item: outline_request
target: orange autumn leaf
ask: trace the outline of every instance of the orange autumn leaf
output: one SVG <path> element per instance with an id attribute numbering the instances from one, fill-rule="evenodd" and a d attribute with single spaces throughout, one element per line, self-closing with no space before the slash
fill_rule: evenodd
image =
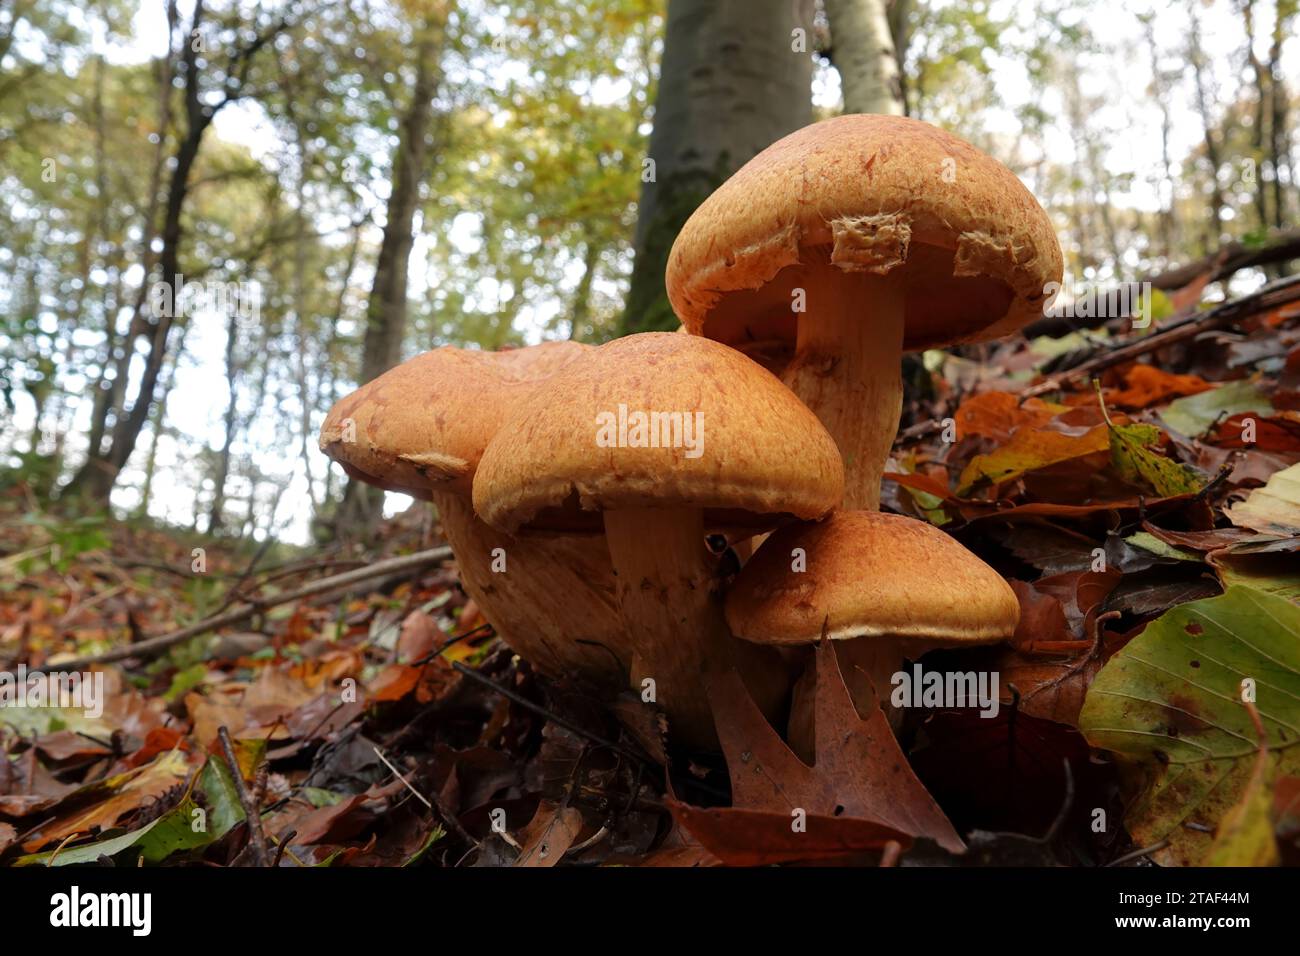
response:
<path id="1" fill-rule="evenodd" d="M 1125 389 L 1106 393 L 1108 403 L 1115 406 L 1132 409 L 1142 409 L 1161 402 L 1196 394 L 1214 388 L 1212 384 L 1195 375 L 1169 373 L 1149 364 L 1134 364 L 1124 375 Z"/>
<path id="2" fill-rule="evenodd" d="M 957 494 L 964 495 L 978 485 L 986 483 L 995 485 L 1047 466 L 1084 457 L 1098 452 L 1109 452 L 1110 442 L 1107 425 L 1101 424 L 1077 434 L 1047 429 L 1019 429 L 1008 443 L 993 452 L 973 457 L 963 471 L 958 484 Z"/>
<path id="3" fill-rule="evenodd" d="M 1014 432 L 1025 426 L 1037 428 L 1045 424 L 1063 409 L 1033 397 L 1021 403 L 1015 394 L 1006 392 L 985 392 L 962 401 L 954 416 L 957 438 L 983 437 L 1002 442 L 1009 440 Z"/>

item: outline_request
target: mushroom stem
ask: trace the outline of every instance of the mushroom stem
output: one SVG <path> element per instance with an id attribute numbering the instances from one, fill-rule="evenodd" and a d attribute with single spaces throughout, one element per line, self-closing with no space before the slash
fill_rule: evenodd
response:
<path id="1" fill-rule="evenodd" d="M 618 613 L 611 571 L 600 536 L 513 537 L 490 528 L 474 514 L 470 502 L 459 494 L 441 491 L 430 494 L 457 562 L 462 584 L 505 644 L 545 674 L 562 679 L 581 678 L 602 688 L 622 687 L 629 661 L 622 622 Z"/>
<path id="2" fill-rule="evenodd" d="M 878 511 L 881 479 L 898 427 L 902 402 L 901 360 L 904 334 L 905 290 L 900 279 L 864 273 L 846 273 L 832 264 L 811 269 L 805 285 L 807 312 L 798 318 L 796 351 L 783 380 L 818 417 L 839 446 L 845 465 L 844 509 Z"/>
<path id="3" fill-rule="evenodd" d="M 606 536 L 617 581 L 618 602 L 632 647 L 631 687 L 643 695 L 649 686 L 644 681 L 653 679 L 654 699 L 669 716 L 671 731 L 690 745 L 703 748 L 717 747 L 717 738 L 706 688 L 706 675 L 736 665 L 760 708 L 770 715 L 781 702 L 789 685 L 783 663 L 768 649 L 735 640 L 727 628 L 717 584 L 717 562 L 706 547 L 703 511 L 696 509 L 623 509 L 604 512 Z"/>

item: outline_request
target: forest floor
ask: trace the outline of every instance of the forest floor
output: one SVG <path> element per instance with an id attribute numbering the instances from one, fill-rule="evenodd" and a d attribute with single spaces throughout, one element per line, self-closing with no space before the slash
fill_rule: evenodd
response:
<path id="1" fill-rule="evenodd" d="M 930 385 L 909 399 L 882 506 L 939 525 L 1005 575 L 1022 603 L 1022 625 L 1009 645 L 927 656 L 930 668 L 999 674 L 1001 707 L 992 719 L 971 708 L 911 708 L 895 739 L 880 711 L 863 716 L 848 705 L 833 652 L 810 653 L 818 721 L 814 763 L 797 759 L 732 682 L 712 685 L 714 712 L 731 728 L 720 756 L 682 754 L 639 696 L 603 702 L 541 678 L 503 646 L 459 587 L 453 562 L 441 559 L 282 604 L 283 596 L 328 576 L 441 544 L 430 510 L 419 506 L 385 524 L 371 552 L 306 551 L 294 559 L 144 525 L 46 516 L 12 483 L 0 498 L 0 668 L 11 675 L 129 646 L 232 609 L 252 608 L 231 625 L 103 666 L 103 707 L 0 707 L 0 865 L 116 863 L 312 866 L 704 865 L 797 862 L 1069 865 L 1300 861 L 1300 645 L 1300 285 L 1284 283 L 1233 304 L 1200 304 L 1204 282 L 1176 297 L 1154 329 L 1131 330 L 1126 319 L 1052 339 L 1006 342 L 930 363 Z M 1235 693 L 1245 677 L 1258 694 Z"/>

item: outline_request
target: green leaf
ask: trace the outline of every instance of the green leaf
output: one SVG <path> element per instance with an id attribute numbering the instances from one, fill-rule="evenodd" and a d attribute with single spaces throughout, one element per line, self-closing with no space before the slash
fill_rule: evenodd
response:
<path id="1" fill-rule="evenodd" d="M 215 842 L 246 819 L 233 778 L 224 760 L 214 757 L 208 759 L 199 777 L 198 785 L 204 795 L 209 817 L 208 827 Z"/>
<path id="2" fill-rule="evenodd" d="M 1112 751 L 1141 784 L 1124 820 L 1135 840 L 1144 847 L 1167 839 L 1170 845 L 1156 854 L 1158 862 L 1188 865 L 1202 861 L 1210 848 L 1211 835 L 1184 825 L 1191 822 L 1213 829 L 1242 798 L 1249 783 L 1258 750 L 1258 736 L 1241 698 L 1243 678 L 1252 680 L 1275 772 L 1300 773 L 1300 620 L 1300 608 L 1282 598 L 1237 585 L 1219 597 L 1176 606 L 1149 625 L 1103 667 L 1089 688 L 1078 726 L 1092 745 Z"/>
<path id="3" fill-rule="evenodd" d="M 1196 437 L 1208 430 L 1215 422 L 1242 412 L 1251 411 L 1264 415 L 1272 414 L 1274 409 L 1267 396 L 1257 383 L 1244 380 L 1224 384 L 1214 389 L 1178 399 L 1172 402 L 1160 414 L 1163 423 L 1170 429 L 1188 437 Z"/>
<path id="4" fill-rule="evenodd" d="M 1109 431 L 1112 464 L 1119 476 L 1130 483 L 1149 485 L 1160 497 L 1165 497 L 1198 492 L 1204 484 L 1202 477 L 1196 470 L 1170 459 L 1157 450 L 1164 440 L 1160 428 L 1147 424 L 1112 425 Z"/>
<path id="5" fill-rule="evenodd" d="M 184 694 L 201 684 L 207 676 L 207 667 L 203 664 L 196 664 L 182 670 L 177 671 L 173 677 L 170 687 L 163 695 L 168 704 L 183 698 Z"/>
<path id="6" fill-rule="evenodd" d="M 1127 543 L 1162 557 L 1173 559 L 1200 563 L 1202 560 L 1201 556 L 1193 552 L 1172 546 L 1146 531 L 1137 532 L 1125 539 Z"/>
<path id="7" fill-rule="evenodd" d="M 1250 778 L 1240 801 L 1225 814 L 1203 863 L 1210 866 L 1276 866 L 1280 858 L 1272 820 L 1273 788 L 1272 757 L 1265 751 L 1259 751 Z"/>

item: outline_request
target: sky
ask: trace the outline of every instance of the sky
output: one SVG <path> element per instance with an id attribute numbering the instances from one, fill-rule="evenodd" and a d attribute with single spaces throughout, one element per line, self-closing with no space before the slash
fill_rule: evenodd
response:
<path id="1" fill-rule="evenodd" d="M 1113 174 L 1133 173 L 1130 191 L 1112 196 L 1116 202 L 1148 210 L 1158 208 L 1161 201 L 1151 184 L 1159 161 L 1159 110 L 1146 94 L 1150 58 L 1128 2 L 1109 0 L 1101 5 L 1103 22 L 1131 26 L 1131 35 L 1121 29 L 1101 32 L 1124 48 L 1125 69 L 1088 69 L 1079 77 L 1084 94 L 1101 98 L 1104 104 L 1092 117 L 1098 128 L 1109 130 L 1107 164 Z M 217 314 L 193 315 L 184 358 L 166 407 L 169 427 L 219 448 L 227 389 L 224 371 L 225 318 Z M 235 449 L 250 453 L 265 477 L 282 485 L 274 523 L 283 539 L 302 544 L 309 540 L 310 507 L 298 447 L 285 448 L 267 425 L 260 433 L 255 425 L 252 448 Z M 196 506 L 190 453 L 169 437 L 160 442 L 150 510 L 156 517 L 180 524 L 191 524 Z M 1222 1 L 1203 11 L 1205 42 L 1222 95 L 1229 95 L 1237 82 L 1233 64 L 1242 43 L 1242 29 L 1227 3 Z M 272 161 L 280 146 L 274 131 L 256 104 L 241 103 L 220 112 L 214 130 L 220 138 L 246 146 L 255 156 Z M 166 49 L 165 0 L 143 0 L 134 19 L 134 38 L 129 44 L 107 47 L 100 37 L 100 50 L 114 62 L 139 62 Z M 1018 126 L 1013 109 L 1033 94 L 1021 64 L 991 51 L 994 83 L 1010 107 L 986 114 L 984 127 L 1015 145 Z M 1197 146 L 1202 130 L 1189 101 L 1171 103 L 1174 120 L 1171 154 L 1179 158 Z M 1177 69 L 1179 61 L 1173 53 L 1186 14 L 1169 10 L 1157 15 L 1156 36 L 1171 36 L 1161 66 Z M 839 79 L 832 68 L 818 68 L 814 83 L 814 103 L 833 108 L 839 103 Z M 429 240 L 419 238 L 411 262 L 412 298 L 422 293 Z M 458 218 L 448 239 L 461 248 L 476 243 L 476 219 L 468 214 Z M 1053 159 L 1067 160 L 1075 148 L 1064 128 L 1050 134 L 1046 145 Z M 1028 4 L 994 0 L 994 13 L 1009 12 L 1023 25 L 1032 13 Z M 594 102 L 616 102 L 626 91 L 609 82 L 588 91 Z M 129 479 L 114 496 L 116 506 L 134 509 L 139 496 Z M 540 340 L 545 316 L 526 317 L 520 331 L 528 341 Z M 390 514 L 411 505 L 409 497 L 389 494 L 386 508 Z M 372 187 L 381 213 L 387 183 L 377 181 Z M 1287 51 L 1287 75 L 1296 75 L 1294 43 Z M 320 455 L 314 476 L 320 481 L 328 462 Z M 316 409 L 317 422 L 327 409 Z M 134 463 L 144 459 L 138 448 Z"/>

